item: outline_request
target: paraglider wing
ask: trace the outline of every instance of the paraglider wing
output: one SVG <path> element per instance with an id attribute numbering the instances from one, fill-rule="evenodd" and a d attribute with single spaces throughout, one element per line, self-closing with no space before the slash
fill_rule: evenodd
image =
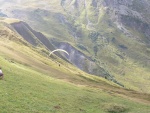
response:
<path id="1" fill-rule="evenodd" d="M 65 53 L 69 55 L 70 54 L 66 51 L 62 49 L 55 49 L 57 50 L 52 50 L 54 51 L 50 52 L 49 56 L 52 56 L 50 55 L 57 51 L 60 51 Z"/>

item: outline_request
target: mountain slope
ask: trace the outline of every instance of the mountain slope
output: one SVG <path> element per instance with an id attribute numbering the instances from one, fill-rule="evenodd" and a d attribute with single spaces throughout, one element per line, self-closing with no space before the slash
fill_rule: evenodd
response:
<path id="1" fill-rule="evenodd" d="M 22 20 L 28 23 L 34 29 L 43 34 L 52 41 L 54 40 L 60 44 L 55 46 L 59 48 L 63 46 L 65 41 L 72 48 L 74 48 L 83 53 L 86 57 L 83 58 L 83 63 L 79 63 L 81 59 L 74 61 L 74 57 L 66 57 L 75 65 L 86 72 L 105 77 L 106 78 L 122 84 L 126 87 L 143 92 L 150 93 L 149 81 L 150 69 L 150 43 L 149 39 L 150 35 L 150 28 L 149 11 L 150 2 L 147 0 L 139 1 L 141 0 L 104 0 L 63 0 L 61 1 L 57 0 L 49 1 L 51 0 L 46 0 L 43 2 L 37 2 L 37 0 L 33 0 L 29 1 L 2 1 L 1 12 L 9 17 L 17 18 Z M 91 60 L 85 61 L 90 58 Z M 91 67 L 91 61 L 93 65 Z"/>
<path id="2" fill-rule="evenodd" d="M 1 13 L 11 17 L 20 19 L 28 23 L 31 27 L 44 35 L 51 40 L 55 39 L 58 43 L 63 44 L 58 47 L 62 47 L 66 41 L 72 48 L 76 47 L 77 51 L 83 52 L 86 56 L 81 64 L 75 62 L 80 62 L 81 58 L 77 61 L 72 63 L 77 66 L 81 69 L 89 73 L 104 77 L 115 82 L 120 83 L 126 87 L 143 92 L 149 93 L 150 91 L 149 87 L 150 63 L 149 28 L 149 8 L 150 4 L 148 0 L 142 0 L 144 1 L 136 0 L 122 0 L 124 1 L 116 0 L 64 0 L 61 1 L 57 0 L 49 1 L 51 0 L 46 0 L 43 2 L 37 2 L 37 0 L 23 1 L 1 1 Z M 91 65 L 91 61 L 86 61 L 87 57 L 88 58 L 92 59 L 92 67 Z M 74 61 L 72 56 L 72 59 L 68 58 L 69 61 Z M 93 67 L 93 69 L 90 68 Z"/>
<path id="3" fill-rule="evenodd" d="M 136 113 L 145 112 L 145 113 L 150 111 L 149 106 L 150 101 L 149 99 L 150 95 L 137 92 L 132 90 L 126 89 L 121 88 L 112 83 L 105 80 L 101 78 L 89 75 L 85 73 L 68 63 L 60 59 L 55 59 L 55 61 L 43 54 L 39 47 L 34 47 L 29 43 L 14 30 L 9 24 L 5 23 L 0 23 L 0 58 L 1 66 L 5 75 L 4 80 L 0 80 L 0 95 L 1 97 L 0 112 L 47 112 L 86 112 L 90 113 L 92 112 L 96 113 L 119 112 L 134 112 Z M 58 60 L 61 64 L 61 66 L 58 65 Z"/>
<path id="4" fill-rule="evenodd" d="M 4 81 L 0 81 L 1 87 L 1 103 L 0 112 L 13 112 L 11 113 L 20 112 L 26 113 L 29 112 L 47 112 L 45 113 L 54 112 L 85 112 L 92 113 L 90 112 L 100 113 L 104 113 L 112 111 L 115 112 L 139 112 L 149 112 L 149 105 L 141 104 L 143 103 L 133 102 L 133 100 L 123 99 L 125 98 L 113 96 L 115 94 L 110 94 L 106 92 L 102 91 L 98 89 L 93 89 L 82 86 L 77 86 L 69 83 L 54 79 L 36 71 L 36 72 L 25 66 L 16 63 L 14 64 L 10 63 L 1 57 L 0 60 L 1 60 L 1 64 L 4 65 L 5 80 Z M 137 107 L 139 108 L 141 109 L 137 109 Z"/>

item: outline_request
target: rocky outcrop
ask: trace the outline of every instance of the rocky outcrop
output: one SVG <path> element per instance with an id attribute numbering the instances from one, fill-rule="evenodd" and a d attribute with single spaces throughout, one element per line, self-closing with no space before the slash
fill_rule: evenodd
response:
<path id="1" fill-rule="evenodd" d="M 128 16 L 126 16 L 122 15 L 121 17 L 121 21 L 124 25 L 129 27 L 139 32 L 140 32 L 140 33 L 145 35 L 146 41 L 145 42 L 150 44 L 150 24 L 147 23 L 140 20 L 139 19 Z"/>
<path id="2" fill-rule="evenodd" d="M 48 38 L 44 36 L 41 32 L 38 32 L 34 30 L 26 23 L 21 21 L 22 22 L 19 22 L 11 24 L 12 26 L 17 32 L 19 34 L 29 43 L 34 46 L 41 46 L 39 45 L 43 46 L 49 50 L 52 51 L 56 49 L 52 43 L 50 42 Z M 64 60 L 68 61 L 66 59 L 66 58 L 63 57 L 60 53 L 56 53 L 56 55 Z"/>
<path id="3" fill-rule="evenodd" d="M 126 27 L 132 28 L 134 30 L 143 34 L 144 34 L 147 39 L 145 42 L 146 44 L 148 40 L 149 44 L 150 42 L 150 19 L 146 18 L 150 16 L 150 12 L 149 14 L 147 10 L 148 10 L 150 6 L 150 2 L 146 0 L 141 1 L 139 0 L 105 0 L 105 3 L 104 1 L 103 5 L 108 8 L 108 12 L 110 12 L 110 17 L 114 19 L 114 23 L 118 26 L 118 28 L 124 32 L 126 36 L 135 37 L 134 34 L 131 33 L 130 30 L 126 29 Z M 127 34 L 129 35 L 126 35 Z"/>
<path id="4" fill-rule="evenodd" d="M 20 23 L 13 23 L 12 25 L 17 32 L 28 42 L 32 45 L 37 46 L 39 42 L 37 41 L 34 35 L 28 28 L 28 26 L 27 26 L 22 22 L 18 22 Z"/>
<path id="5" fill-rule="evenodd" d="M 55 40 L 51 40 L 52 42 L 57 48 L 65 50 L 69 53 L 69 55 L 65 54 L 64 55 L 68 60 L 69 61 L 76 66 L 82 70 L 90 74 L 96 74 L 94 75 L 110 78 L 112 78 L 108 72 L 96 64 L 96 62 L 89 57 L 84 54 L 68 43 L 66 42 L 58 42 Z"/>
<path id="6" fill-rule="evenodd" d="M 12 25 L 17 32 L 28 42 L 33 45 L 36 46 L 39 44 L 42 44 L 48 48 L 48 49 L 53 50 L 55 49 L 51 43 L 43 34 L 32 29 L 29 25 L 24 22 L 20 22 L 16 23 L 13 23 Z"/>

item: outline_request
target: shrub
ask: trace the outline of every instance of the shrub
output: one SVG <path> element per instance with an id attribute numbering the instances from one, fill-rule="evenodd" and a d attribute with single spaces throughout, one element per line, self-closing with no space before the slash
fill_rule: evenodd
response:
<path id="1" fill-rule="evenodd" d="M 105 112 L 106 111 L 109 113 L 120 113 L 127 112 L 129 110 L 126 106 L 118 104 L 114 104 L 112 103 L 110 104 L 106 104 L 104 108 L 105 108 Z"/>

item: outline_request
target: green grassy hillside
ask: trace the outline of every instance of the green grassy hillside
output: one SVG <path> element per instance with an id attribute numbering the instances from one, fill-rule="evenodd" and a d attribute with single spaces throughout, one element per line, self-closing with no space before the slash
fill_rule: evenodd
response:
<path id="1" fill-rule="evenodd" d="M 132 3 L 128 1 L 120 1 L 116 0 L 117 7 L 115 6 L 113 0 L 112 2 L 101 0 L 63 0 L 62 1 L 56 0 L 51 1 L 47 0 L 40 2 L 36 0 L 29 0 L 31 1 L 14 2 L 17 4 L 9 4 L 6 1 L 5 4 L 1 5 L 3 13 L 11 17 L 17 18 L 22 20 L 26 22 L 34 29 L 41 32 L 50 39 L 55 39 L 59 42 L 64 41 L 72 45 L 78 49 L 92 59 L 97 66 L 94 70 L 93 73 L 97 75 L 101 75 L 100 70 L 102 68 L 111 75 L 114 76 L 114 79 L 125 86 L 125 87 L 133 89 L 141 92 L 150 93 L 149 81 L 150 77 L 150 63 L 149 34 L 149 15 L 148 8 L 149 2 L 145 0 L 142 3 L 138 0 L 134 0 Z M 144 18 L 139 19 L 139 14 Z M 126 7 L 128 9 L 124 9 L 122 6 Z M 124 16 L 123 12 L 127 12 Z M 9 1 L 12 3 L 13 1 Z M 11 5 L 12 7 L 8 7 Z M 120 7 L 120 9 L 116 8 Z"/>
<path id="2" fill-rule="evenodd" d="M 129 112 L 134 113 L 146 113 L 150 112 L 150 95 L 148 94 L 140 93 L 133 90 L 122 88 L 104 79 L 95 76 L 89 75 L 70 64 L 56 57 L 56 59 L 48 58 L 47 53 L 43 52 L 44 48 L 34 47 L 27 42 L 14 31 L 6 24 L 0 24 L 0 65 L 4 73 L 4 80 L 0 80 L 0 113 L 14 113 L 18 112 L 25 113 L 34 112 L 43 113 L 60 113 L 64 112 L 75 113 L 83 112 L 92 113 L 118 113 L 122 112 L 127 113 Z M 60 67 L 58 66 L 60 62 Z"/>
<path id="3" fill-rule="evenodd" d="M 2 9 L 2 12 L 10 17 L 17 18 L 26 22 L 30 25 L 33 29 L 42 33 L 50 39 L 54 39 L 59 42 L 66 42 L 82 52 L 88 57 L 90 57 L 94 62 L 94 68 L 92 74 L 98 75 L 100 76 L 106 73 L 115 79 L 118 83 L 122 84 L 127 88 L 133 89 L 145 93 L 150 93 L 149 81 L 150 77 L 150 57 L 149 34 L 147 38 L 141 29 L 147 28 L 148 30 L 147 23 L 143 19 L 141 20 L 134 15 L 139 12 L 145 19 L 145 15 L 149 16 L 149 12 L 145 11 L 148 6 L 142 7 L 146 2 L 145 0 L 142 4 L 139 0 L 137 1 L 133 1 L 132 5 L 129 4 L 130 7 L 126 6 L 125 1 L 122 1 L 121 4 L 124 5 L 131 10 L 137 11 L 137 13 L 130 15 L 131 11 L 127 16 L 118 15 L 114 6 L 113 2 L 109 2 L 106 0 L 108 6 L 104 6 L 104 0 L 85 0 L 86 2 L 85 4 L 84 0 L 76 1 L 78 0 L 67 0 L 63 1 L 55 0 L 52 1 L 46 0 L 43 2 L 37 2 L 37 0 L 33 0 L 29 1 L 20 2 L 16 1 L 16 4 L 9 4 L 9 2 L 5 2 L 5 4 L 1 5 Z M 82 65 L 86 64 L 84 71 L 89 72 L 87 68 L 89 66 L 90 68 L 90 63 L 86 62 L 77 65 Z M 29 32 L 30 35 L 34 37 L 33 33 L 26 28 L 26 32 Z M 120 8 L 119 12 L 123 12 L 122 9 Z M 118 6 L 122 7 L 117 2 L 116 2 Z M 135 29 L 139 27 L 139 31 Z M 149 33 L 149 31 L 145 30 L 144 31 Z M 146 18 L 147 22 L 150 20 Z M 106 78 L 110 78 L 107 75 Z M 37 40 L 32 39 L 36 42 Z M 128 4 L 128 0 L 126 3 Z M 12 7 L 8 7 L 11 5 Z M 149 2 L 146 3 L 149 4 Z"/>
<path id="4" fill-rule="evenodd" d="M 1 100 L 0 107 L 0 112 L 3 113 L 13 113 L 20 112 L 25 113 L 29 112 L 48 113 L 59 113 L 66 112 L 75 113 L 80 112 L 95 113 L 102 113 L 113 112 L 118 113 L 122 112 L 126 113 L 130 112 L 135 113 L 139 113 L 141 112 L 146 113 L 150 112 L 150 106 L 139 102 L 134 102 L 133 100 L 129 100 L 118 96 L 115 95 L 117 94 L 110 93 L 101 89 L 94 88 L 90 88 L 83 85 L 74 84 L 55 79 L 44 74 L 36 71 L 26 66 L 16 63 L 11 63 L 6 60 L 2 57 L 0 57 L 1 67 L 2 65 L 5 76 L 4 80 L 0 80 L 0 86 L 1 84 L 0 91 L 0 102 Z M 54 73 L 49 74 L 52 75 L 56 73 Z"/>

